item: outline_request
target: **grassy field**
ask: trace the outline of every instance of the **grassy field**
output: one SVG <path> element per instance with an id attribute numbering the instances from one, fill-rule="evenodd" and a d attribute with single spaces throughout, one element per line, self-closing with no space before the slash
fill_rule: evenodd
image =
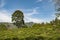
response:
<path id="1" fill-rule="evenodd" d="M 41 26 L 40 24 L 35 24 L 30 28 L 22 28 L 10 29 L 5 29 L 1 30 L 0 28 L 0 40 L 60 40 L 60 27 L 59 26 L 55 26 L 55 27 L 51 25 L 45 25 Z"/>

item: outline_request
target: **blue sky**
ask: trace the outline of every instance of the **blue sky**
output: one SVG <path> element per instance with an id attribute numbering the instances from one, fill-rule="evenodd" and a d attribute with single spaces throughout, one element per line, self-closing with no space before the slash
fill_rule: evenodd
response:
<path id="1" fill-rule="evenodd" d="M 0 0 L 0 22 L 11 22 L 11 17 L 12 13 L 16 10 L 21 10 L 24 14 L 24 18 L 25 22 L 32 22 L 39 23 L 44 22 L 48 22 L 54 19 L 55 19 L 55 8 L 52 0 Z"/>

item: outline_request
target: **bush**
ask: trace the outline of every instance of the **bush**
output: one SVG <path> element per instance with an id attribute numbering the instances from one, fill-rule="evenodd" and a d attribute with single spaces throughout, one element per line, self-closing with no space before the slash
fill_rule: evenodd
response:
<path id="1" fill-rule="evenodd" d="M 1 24 L 0 25 L 0 30 L 6 30 L 7 29 L 6 26 L 7 25 Z"/>

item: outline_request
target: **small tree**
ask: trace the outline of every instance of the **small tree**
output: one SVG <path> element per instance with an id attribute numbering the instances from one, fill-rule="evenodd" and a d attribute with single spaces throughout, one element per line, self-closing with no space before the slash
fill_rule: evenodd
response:
<path id="1" fill-rule="evenodd" d="M 24 16 L 22 11 L 18 10 L 16 10 L 12 15 L 12 20 L 13 24 L 17 26 L 18 28 L 24 26 Z"/>

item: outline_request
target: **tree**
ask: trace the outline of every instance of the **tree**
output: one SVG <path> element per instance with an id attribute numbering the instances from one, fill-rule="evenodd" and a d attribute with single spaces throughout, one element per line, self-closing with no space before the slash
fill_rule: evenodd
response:
<path id="1" fill-rule="evenodd" d="M 60 17 L 60 13 L 57 13 L 55 14 L 57 18 Z"/>
<path id="2" fill-rule="evenodd" d="M 60 0 L 54 0 L 55 8 L 55 9 L 57 13 L 55 14 L 56 16 L 55 23 L 54 21 L 55 25 L 59 25 L 60 24 L 60 20 L 57 18 L 60 17 Z"/>
<path id="3" fill-rule="evenodd" d="M 22 11 L 18 10 L 16 10 L 12 15 L 12 20 L 13 24 L 17 26 L 19 29 L 19 27 L 23 27 L 24 25 L 24 16 Z"/>

